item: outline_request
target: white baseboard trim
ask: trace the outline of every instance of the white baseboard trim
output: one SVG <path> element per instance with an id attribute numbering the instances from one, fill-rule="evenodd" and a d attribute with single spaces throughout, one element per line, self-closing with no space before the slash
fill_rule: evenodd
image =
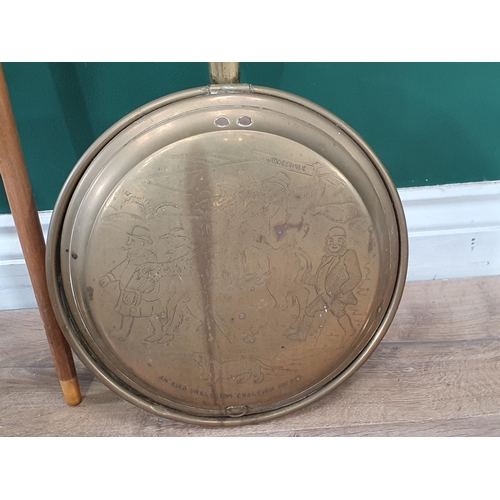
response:
<path id="1" fill-rule="evenodd" d="M 410 188 L 398 190 L 403 204 L 407 220 L 410 250 L 409 257 L 408 281 L 461 278 L 483 276 L 500 275 L 500 181 Z M 0 310 L 24 309 L 37 307 L 14 223 L 11 214 L 0 215 Z M 43 231 L 46 238 L 52 211 L 39 212 Z"/>
<path id="2" fill-rule="evenodd" d="M 11 214 L 0 214 L 0 310 L 9 310 L 18 309 L 37 308 L 37 304 L 18 237 L 15 225 Z M 45 238 L 46 238 L 51 217 L 53 211 L 39 212 L 39 216 Z"/>
<path id="3" fill-rule="evenodd" d="M 409 255 L 408 281 L 461 278 L 500 275 L 500 181 L 492 182 L 470 183 L 403 189 L 399 190 L 407 221 L 410 248 Z"/>

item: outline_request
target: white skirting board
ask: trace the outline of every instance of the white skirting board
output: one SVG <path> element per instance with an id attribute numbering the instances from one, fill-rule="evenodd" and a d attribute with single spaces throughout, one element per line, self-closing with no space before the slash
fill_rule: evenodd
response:
<path id="1" fill-rule="evenodd" d="M 500 275 L 500 181 L 486 182 L 410 188 L 398 190 L 403 204 L 407 222 L 410 247 L 408 277 L 409 281 Z M 0 215 L 0 310 L 24 309 L 37 307 L 12 215 Z M 51 211 L 39 213 L 43 231 L 46 236 L 51 215 Z"/>

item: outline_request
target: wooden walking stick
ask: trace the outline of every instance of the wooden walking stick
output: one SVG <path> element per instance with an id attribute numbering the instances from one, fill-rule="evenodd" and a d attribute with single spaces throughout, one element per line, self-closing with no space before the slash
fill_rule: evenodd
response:
<path id="1" fill-rule="evenodd" d="M 80 389 L 71 350 L 59 327 L 50 302 L 46 281 L 45 266 L 45 243 L 23 154 L 13 113 L 3 70 L 0 63 L 0 172 L 16 227 L 39 309 L 63 393 L 68 405 L 78 405 L 81 401 Z"/>

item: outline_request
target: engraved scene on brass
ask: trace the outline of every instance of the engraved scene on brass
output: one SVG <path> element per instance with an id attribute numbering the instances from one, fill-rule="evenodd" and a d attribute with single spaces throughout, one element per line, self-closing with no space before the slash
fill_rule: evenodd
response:
<path id="1" fill-rule="evenodd" d="M 123 373 L 160 398 L 200 413 L 238 416 L 296 400 L 324 384 L 336 371 L 349 362 L 350 352 L 365 341 L 374 320 L 372 311 L 378 284 L 378 241 L 369 215 L 359 196 L 337 169 L 311 150 L 286 139 L 228 130 L 207 137 L 177 142 L 143 161 L 127 174 L 111 194 L 95 222 L 85 255 L 85 299 L 91 333 L 99 339 L 101 349 L 111 352 Z"/>

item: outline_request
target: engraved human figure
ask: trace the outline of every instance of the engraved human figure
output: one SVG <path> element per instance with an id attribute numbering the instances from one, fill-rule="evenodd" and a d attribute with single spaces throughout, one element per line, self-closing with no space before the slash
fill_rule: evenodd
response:
<path id="1" fill-rule="evenodd" d="M 159 238 L 166 244 L 167 251 L 161 264 L 162 286 L 162 292 L 161 299 L 167 320 L 163 328 L 147 338 L 148 342 L 168 343 L 174 339 L 175 335 L 179 333 L 184 322 L 190 317 L 196 320 L 198 327 L 202 324 L 200 320 L 201 314 L 198 310 L 196 299 L 192 295 L 192 291 L 196 286 L 196 280 L 194 274 L 194 246 L 186 235 L 183 227 L 176 227 Z"/>
<path id="2" fill-rule="evenodd" d="M 358 301 L 352 292 L 360 282 L 362 277 L 356 251 L 346 248 L 346 233 L 342 227 L 332 227 L 329 231 L 325 241 L 325 254 L 314 277 L 309 278 L 305 277 L 305 282 L 314 287 L 318 296 L 306 307 L 305 314 L 297 327 L 292 327 L 285 333 L 288 338 L 304 341 L 311 332 L 311 328 L 316 315 L 331 312 L 348 337 L 355 333 L 351 320 L 346 311 L 346 305 L 356 305 Z"/>
<path id="3" fill-rule="evenodd" d="M 159 286 L 161 278 L 161 268 L 154 253 L 148 249 L 153 243 L 147 228 L 136 225 L 128 235 L 128 239 L 126 244 L 127 256 L 124 260 L 99 280 L 100 287 L 106 287 L 112 282 L 119 281 L 120 293 L 115 309 L 121 316 L 121 323 L 119 328 L 110 332 L 111 336 L 124 341 L 130 334 L 135 318 L 148 318 L 153 328 L 153 336 L 162 329 L 160 318 L 164 313 L 159 297 Z"/>
<path id="4" fill-rule="evenodd" d="M 278 213 L 279 210 L 283 208 L 283 202 L 289 190 L 290 182 L 289 176 L 283 172 L 278 172 L 275 176 L 265 181 L 262 190 L 259 194 L 263 195 L 261 207 L 257 214 L 261 218 L 268 220 Z"/>

